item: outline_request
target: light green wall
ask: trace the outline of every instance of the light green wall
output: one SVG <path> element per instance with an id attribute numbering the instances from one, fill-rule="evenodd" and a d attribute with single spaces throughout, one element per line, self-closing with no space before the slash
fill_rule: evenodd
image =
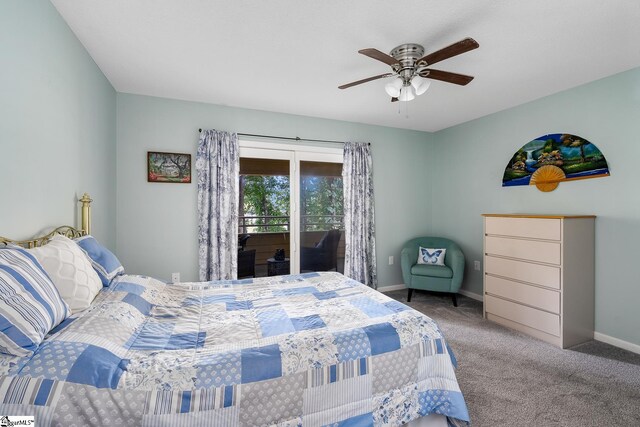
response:
<path id="1" fill-rule="evenodd" d="M 117 252 L 128 271 L 151 275 L 168 280 L 172 272 L 180 272 L 183 280 L 197 280 L 197 236 L 196 185 L 146 183 L 146 152 L 150 150 L 191 153 L 194 157 L 198 139 L 198 128 L 210 128 L 235 132 L 265 134 L 336 140 L 370 141 L 373 149 L 378 269 L 379 286 L 403 283 L 398 260 L 402 243 L 412 237 L 426 233 L 431 229 L 430 187 L 425 180 L 432 166 L 431 135 L 426 133 L 292 115 L 118 93 L 117 98 L 117 126 L 118 154 L 117 183 L 118 207 Z M 396 264 L 388 265 L 388 255 L 394 255 Z"/>
<path id="2" fill-rule="evenodd" d="M 86 191 L 95 199 L 94 212 L 94 234 L 109 247 L 115 248 L 115 119 L 116 95 L 113 88 L 49 1 L 41 0 L 1 0 L 0 5 L 0 150 L 0 235 L 26 239 L 49 227 L 62 224 L 77 225 L 78 215 L 75 198 Z"/>
<path id="3" fill-rule="evenodd" d="M 640 309 L 640 281 L 637 269 L 640 235 L 640 192 L 638 188 L 638 160 L 640 156 L 640 69 L 635 69 L 433 134 L 438 161 L 434 163 L 432 216 L 434 230 L 459 242 L 467 256 L 467 274 L 463 288 L 482 294 L 482 274 L 472 270 L 473 260 L 482 260 L 482 213 L 555 213 L 596 215 L 596 331 L 640 345 Z M 611 177 L 561 183 L 556 191 L 543 193 L 529 186 L 501 188 L 502 173 L 513 153 L 529 140 L 548 133 L 572 133 L 586 138 L 598 146 L 608 160 Z"/>

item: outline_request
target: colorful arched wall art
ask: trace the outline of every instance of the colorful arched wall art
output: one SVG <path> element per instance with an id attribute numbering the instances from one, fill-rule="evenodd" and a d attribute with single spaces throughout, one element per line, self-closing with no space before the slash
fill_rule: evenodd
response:
<path id="1" fill-rule="evenodd" d="M 569 134 L 547 134 L 529 142 L 522 147 L 513 155 L 504 171 L 503 180 L 503 186 L 535 185 L 541 191 L 552 191 L 558 186 L 559 182 L 609 176 L 609 169 L 606 159 L 599 149 L 592 143 L 584 138 Z"/>

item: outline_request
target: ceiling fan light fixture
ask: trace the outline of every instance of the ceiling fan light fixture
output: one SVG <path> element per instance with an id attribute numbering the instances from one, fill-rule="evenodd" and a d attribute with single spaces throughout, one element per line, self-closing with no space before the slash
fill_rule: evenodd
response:
<path id="1" fill-rule="evenodd" d="M 395 78 L 392 82 L 386 84 L 385 86 L 385 90 L 388 95 L 392 97 L 398 97 L 400 96 L 400 92 L 403 85 L 403 83 L 402 79 L 398 77 L 399 78 Z"/>
<path id="2" fill-rule="evenodd" d="M 391 97 L 391 102 L 400 101 L 410 101 L 423 94 L 429 89 L 431 79 L 453 84 L 464 86 L 471 82 L 475 77 L 456 73 L 428 68 L 432 65 L 475 49 L 480 45 L 473 39 L 468 37 L 457 42 L 424 56 L 425 51 L 423 46 L 415 43 L 407 43 L 397 46 L 388 54 L 374 48 L 361 49 L 357 52 L 361 54 L 381 62 L 391 67 L 391 72 L 381 74 L 338 86 L 339 89 L 345 89 L 375 80 L 393 77 L 385 86 L 385 93 Z"/>
<path id="3" fill-rule="evenodd" d="M 417 96 L 424 94 L 428 89 L 430 85 L 430 81 L 417 75 L 416 74 L 411 81 L 411 85 L 414 89 Z"/>
<path id="4" fill-rule="evenodd" d="M 407 85 L 402 87 L 398 98 L 399 101 L 406 102 L 415 99 L 415 95 L 413 89 L 411 85 Z"/>

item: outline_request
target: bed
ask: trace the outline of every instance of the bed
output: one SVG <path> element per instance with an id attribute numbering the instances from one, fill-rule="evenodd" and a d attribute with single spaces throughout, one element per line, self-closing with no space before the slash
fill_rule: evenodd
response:
<path id="1" fill-rule="evenodd" d="M 50 332 L 31 356 L 0 355 L 0 415 L 34 415 L 37 425 L 248 426 L 267 425 L 290 426 L 350 426 L 397 425 L 426 421 L 431 425 L 467 425 L 469 416 L 454 373 L 455 357 L 434 321 L 409 307 L 340 274 L 328 272 L 243 280 L 169 284 L 147 276 L 119 275 L 100 291 L 88 308 L 67 318 Z"/>

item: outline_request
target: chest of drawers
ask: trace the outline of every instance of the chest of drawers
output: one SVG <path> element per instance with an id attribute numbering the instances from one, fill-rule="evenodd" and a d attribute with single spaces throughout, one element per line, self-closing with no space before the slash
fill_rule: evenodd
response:
<path id="1" fill-rule="evenodd" d="M 594 308 L 595 216 L 484 214 L 484 316 L 488 319 L 564 348 L 570 347 L 593 339 L 594 321 Z"/>

